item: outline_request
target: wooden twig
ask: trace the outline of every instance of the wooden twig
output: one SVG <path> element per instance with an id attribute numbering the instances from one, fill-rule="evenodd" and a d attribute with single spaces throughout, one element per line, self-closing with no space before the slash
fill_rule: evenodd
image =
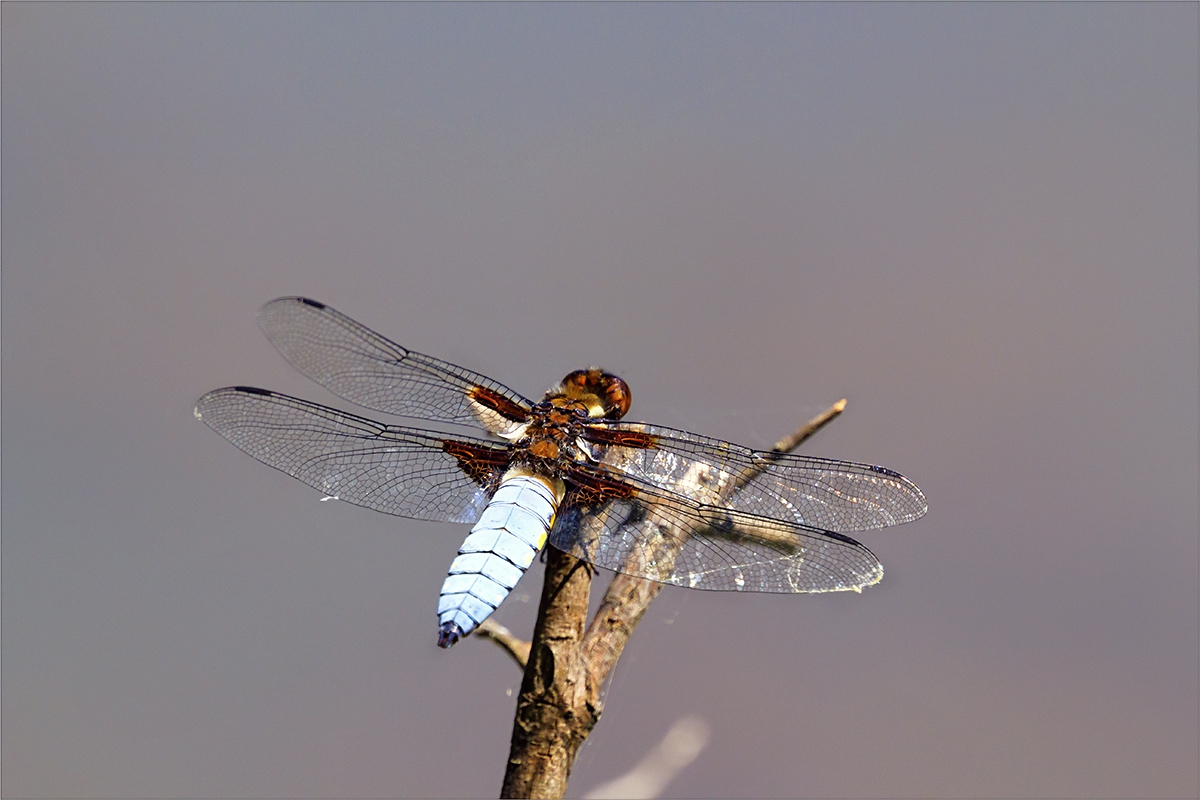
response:
<path id="1" fill-rule="evenodd" d="M 664 584 L 619 573 L 612 580 L 593 622 L 584 631 L 591 577 L 587 564 L 550 546 L 546 552 L 546 575 L 538 617 L 518 701 L 508 762 L 501 797 L 562 798 L 576 754 L 598 720 L 602 709 L 600 691 L 636 626 Z M 844 411 L 846 404 L 844 398 L 779 441 L 773 449 L 781 454 L 793 450 Z M 738 476 L 729 493 L 736 493 L 765 470 L 767 465 Z"/>
<path id="2" fill-rule="evenodd" d="M 629 637 L 664 584 L 624 574 L 618 573 L 613 579 L 584 639 L 585 655 L 598 686 L 602 684 L 615 664 Z M 772 452 L 785 453 L 793 450 L 842 413 L 848 401 L 841 399 L 826 410 L 810 420 L 776 443 Z M 740 475 L 733 491 L 737 492 L 761 473 L 762 469 Z"/>
<path id="3" fill-rule="evenodd" d="M 518 700 L 509 758 L 501 794 L 501 798 L 560 798 L 564 795 L 575 755 L 599 718 L 599 706 L 592 701 L 588 673 L 580 646 L 583 636 L 592 573 L 583 562 L 552 547 L 547 549 L 543 591 L 529 656 Z"/>
<path id="4" fill-rule="evenodd" d="M 476 629 L 475 634 L 491 640 L 510 655 L 520 668 L 524 669 L 528 661 L 531 646 L 530 642 L 521 639 L 513 634 L 510 630 L 496 622 L 491 617 L 483 621 Z"/>
<path id="5" fill-rule="evenodd" d="M 844 397 L 824 411 L 813 418 L 774 445 L 772 449 L 774 452 L 785 453 L 791 452 L 843 412 L 848 402 Z"/>
<path id="6" fill-rule="evenodd" d="M 668 783 L 681 771 L 694 761 L 708 743 L 711 731 L 709 726 L 700 716 L 690 715 L 677 720 L 658 745 L 649 752 L 638 765 L 620 777 L 595 787 L 583 798 L 650 798 L 659 796 Z"/>

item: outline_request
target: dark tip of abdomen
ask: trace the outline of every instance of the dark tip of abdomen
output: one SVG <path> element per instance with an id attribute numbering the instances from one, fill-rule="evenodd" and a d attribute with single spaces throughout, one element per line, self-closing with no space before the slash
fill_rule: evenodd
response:
<path id="1" fill-rule="evenodd" d="M 456 643 L 462 638 L 462 631 L 458 624 L 454 622 L 447 622 L 442 624 L 439 631 L 438 646 L 444 649 L 448 649 Z"/>

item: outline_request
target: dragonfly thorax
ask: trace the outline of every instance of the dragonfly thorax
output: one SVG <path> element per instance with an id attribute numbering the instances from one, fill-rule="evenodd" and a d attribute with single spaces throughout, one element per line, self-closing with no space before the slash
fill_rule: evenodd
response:
<path id="1" fill-rule="evenodd" d="M 530 419 L 516 445 L 523 450 L 525 458 L 520 460 L 540 471 L 552 471 L 588 458 L 577 444 L 588 419 L 588 409 L 583 401 L 555 397 L 534 405 L 530 411 Z"/>

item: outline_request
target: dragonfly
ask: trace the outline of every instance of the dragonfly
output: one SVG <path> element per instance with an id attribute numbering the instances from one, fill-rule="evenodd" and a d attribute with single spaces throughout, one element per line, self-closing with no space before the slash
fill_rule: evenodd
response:
<path id="1" fill-rule="evenodd" d="M 212 391 L 198 400 L 194 415 L 246 454 L 336 499 L 401 517 L 473 525 L 449 568 L 438 603 L 438 645 L 446 649 L 474 631 L 506 598 L 546 543 L 592 565 L 662 583 L 707 590 L 786 593 L 856 591 L 880 581 L 884 570 L 875 554 L 847 534 L 910 522 L 927 512 L 926 498 L 915 484 L 894 470 L 867 464 L 754 449 L 676 429 L 623 420 L 631 405 L 631 391 L 624 380 L 597 367 L 573 371 L 536 402 L 481 374 L 402 347 L 325 304 L 303 297 L 285 297 L 268 302 L 258 313 L 259 327 L 292 367 L 341 398 L 370 410 L 426 423 L 419 427 L 389 424 L 258 387 L 234 386 Z"/>

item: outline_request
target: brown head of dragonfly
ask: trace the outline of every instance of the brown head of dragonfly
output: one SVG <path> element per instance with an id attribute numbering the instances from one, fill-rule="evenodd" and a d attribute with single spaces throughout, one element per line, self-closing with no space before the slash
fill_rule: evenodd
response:
<path id="1" fill-rule="evenodd" d="M 594 367 L 583 370 L 577 370 L 570 373 L 557 385 L 547 392 L 546 399 L 550 400 L 559 397 L 582 404 L 587 410 L 587 415 L 591 418 L 621 419 L 628 411 L 631 403 L 631 396 L 629 388 L 625 381 L 614 375 Z"/>

